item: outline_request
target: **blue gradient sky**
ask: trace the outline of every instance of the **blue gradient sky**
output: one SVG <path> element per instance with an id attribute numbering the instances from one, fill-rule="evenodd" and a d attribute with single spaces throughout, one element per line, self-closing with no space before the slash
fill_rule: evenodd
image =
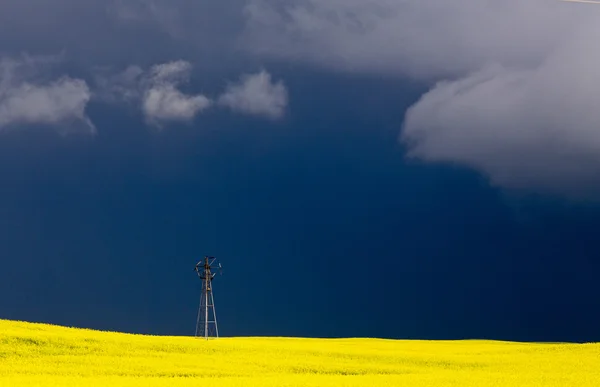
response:
<path id="1" fill-rule="evenodd" d="M 398 141 L 407 110 L 431 87 L 431 83 L 402 77 L 347 73 L 313 65 L 251 56 L 247 61 L 200 65 L 188 90 L 213 92 L 242 72 L 266 67 L 274 79 L 283 79 L 290 98 L 284 117 L 274 120 L 215 109 L 160 131 L 149 127 L 139 110 L 118 108 L 104 101 L 90 100 L 85 111 L 97 130 L 95 137 L 81 132 L 62 137 L 45 122 L 22 124 L 0 132 L 0 318 L 47 322 L 73 326 L 151 334 L 190 335 L 194 332 L 200 282 L 191 269 L 202 255 L 215 255 L 224 265 L 224 275 L 216 279 L 214 288 L 220 334 L 227 336 L 249 335 L 335 337 L 354 336 L 439 339 L 480 338 L 535 341 L 600 341 L 600 241 L 595 235 L 600 226 L 600 212 L 593 195 L 584 201 L 540 189 L 519 190 L 490 183 L 490 171 L 455 160 L 433 163 L 407 157 L 406 144 Z M 92 84 L 84 59 L 86 51 L 69 42 L 73 61 L 60 64 L 57 71 L 78 74 Z M 155 63 L 179 58 L 180 52 L 162 47 L 160 54 L 131 54 L 131 58 L 112 61 Z M 18 46 L 36 52 L 24 37 L 22 42 L 2 43 L 10 54 Z"/>

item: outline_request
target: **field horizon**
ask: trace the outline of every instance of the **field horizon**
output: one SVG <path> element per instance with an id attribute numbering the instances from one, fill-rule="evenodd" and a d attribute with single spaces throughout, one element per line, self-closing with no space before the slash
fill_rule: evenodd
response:
<path id="1" fill-rule="evenodd" d="M 471 339 L 457 340 L 410 340 L 373 338 L 238 337 L 222 337 L 216 340 L 206 340 L 189 336 L 164 336 L 94 330 L 41 323 L 0 319 L 0 386 L 97 386 L 110 384 L 114 386 L 192 386 L 208 378 L 218 386 L 361 386 L 365 385 L 412 386 L 540 386 L 595 386 L 600 384 L 600 343 L 529 343 L 510 341 Z"/>
<path id="2" fill-rule="evenodd" d="M 570 345 L 583 344 L 600 344 L 600 342 L 590 341 L 583 342 L 569 341 L 534 341 L 510 340 L 487 338 L 480 338 L 476 337 L 457 339 L 437 339 L 415 338 L 392 338 L 372 336 L 349 336 L 345 337 L 309 336 L 279 336 L 275 335 L 271 336 L 252 335 L 246 336 L 231 336 L 221 335 L 218 339 L 292 339 L 325 340 L 374 340 L 395 341 L 418 342 L 464 342 L 471 341 L 522 344 L 566 344 Z M 198 340 L 202 340 L 202 338 L 191 335 L 169 335 L 131 332 L 126 331 L 110 330 L 65 325 L 45 322 L 38 322 L 34 321 L 5 319 L 0 318 L 0 324 L 5 323 L 15 323 L 33 326 L 43 326 L 84 331 L 124 335 L 152 337 L 171 338 L 192 338 Z"/>

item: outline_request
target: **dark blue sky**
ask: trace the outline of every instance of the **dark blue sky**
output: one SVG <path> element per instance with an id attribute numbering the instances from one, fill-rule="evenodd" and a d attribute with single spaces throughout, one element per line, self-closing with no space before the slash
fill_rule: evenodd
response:
<path id="1" fill-rule="evenodd" d="M 216 255 L 226 270 L 214 283 L 217 311 L 222 335 L 361 336 L 404 338 L 485 338 L 518 340 L 583 341 L 600 340 L 599 240 L 594 235 L 600 224 L 600 211 L 594 206 L 570 206 L 538 198 L 511 197 L 490 185 L 479 174 L 465 169 L 407 162 L 396 139 L 404 108 L 418 95 L 415 87 L 370 79 L 335 77 L 313 72 L 287 78 L 294 110 L 283 124 L 211 114 L 200 123 L 175 127 L 157 134 L 145 129 L 136 115 L 91 104 L 89 114 L 101 130 L 96 138 L 58 136 L 41 129 L 3 134 L 0 144 L 0 248 L 4 268 L 0 272 L 0 317 L 141 333 L 193 335 L 200 283 L 191 268 L 203 254 Z"/>
<path id="2" fill-rule="evenodd" d="M 600 226 L 600 156 L 598 94 L 600 65 L 592 55 L 600 38 L 599 14 L 572 4 L 534 0 L 428 2 L 375 0 L 88 0 L 2 0 L 0 10 L 0 317 L 110 330 L 171 335 L 193 335 L 201 283 L 192 268 L 203 255 L 215 255 L 225 267 L 213 286 L 221 335 L 243 335 L 340 337 L 357 336 L 436 339 L 481 338 L 535 341 L 600 341 L 600 240 L 595 235 Z"/>

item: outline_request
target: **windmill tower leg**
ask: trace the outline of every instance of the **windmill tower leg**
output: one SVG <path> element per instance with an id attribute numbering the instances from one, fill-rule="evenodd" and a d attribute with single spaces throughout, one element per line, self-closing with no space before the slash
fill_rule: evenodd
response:
<path id="1" fill-rule="evenodd" d="M 195 333 L 195 337 L 198 337 L 200 328 L 201 319 L 201 315 L 203 300 L 203 294 L 201 294 L 198 310 L 197 321 Z"/>
<path id="2" fill-rule="evenodd" d="M 211 293 L 210 291 L 211 298 L 211 302 L 213 318 L 215 333 L 215 337 L 219 337 L 218 329 L 217 318 L 215 308 L 214 299 L 214 295 L 211 287 Z"/>
<path id="3" fill-rule="evenodd" d="M 205 339 L 208 339 L 209 335 L 209 328 L 208 330 L 209 322 L 209 294 L 210 290 L 209 279 L 207 278 L 204 282 L 205 307 L 204 314 L 205 312 L 204 327 L 204 333 Z"/>
<path id="4" fill-rule="evenodd" d="M 207 329 L 206 324 L 207 318 L 206 313 L 208 309 L 207 294 L 206 281 L 202 281 L 202 288 L 199 305 L 198 312 L 196 328 L 196 332 L 195 337 L 205 337 L 206 339 L 207 333 Z"/>

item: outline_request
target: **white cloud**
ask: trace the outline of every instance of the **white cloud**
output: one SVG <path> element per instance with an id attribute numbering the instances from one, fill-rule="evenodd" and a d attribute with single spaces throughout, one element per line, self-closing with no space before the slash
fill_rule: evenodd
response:
<path id="1" fill-rule="evenodd" d="M 196 115 L 214 106 L 212 99 L 202 94 L 186 94 L 178 88 L 190 81 L 192 66 L 188 61 L 179 60 L 152 66 L 147 72 L 136 66 L 130 66 L 123 72 L 111 75 L 104 71 L 97 74 L 96 81 L 99 90 L 96 94 L 104 101 L 133 103 L 140 107 L 148 123 L 159 126 L 174 121 L 191 121 Z M 242 75 L 237 83 L 229 83 L 224 91 L 217 99 L 217 104 L 238 113 L 262 116 L 272 119 L 282 118 L 288 103 L 288 92 L 282 80 L 274 82 L 267 71 L 263 70 L 257 73 Z"/>
<path id="2" fill-rule="evenodd" d="M 171 85 L 163 85 L 151 88 L 146 93 L 144 97 L 143 110 L 147 118 L 151 121 L 188 121 L 194 118 L 197 113 L 207 108 L 211 105 L 211 101 L 206 97 L 202 95 L 190 96 L 184 94 Z"/>
<path id="3" fill-rule="evenodd" d="M 47 58 L 24 57 L 19 60 L 5 58 L 0 60 L 0 129 L 23 124 L 43 124 L 55 126 L 58 131 L 63 133 L 73 130 L 78 130 L 82 128 L 92 133 L 96 130 L 84 111 L 91 97 L 91 93 L 85 81 L 64 76 L 49 81 L 39 75 L 42 68 L 51 61 Z"/>
<path id="4" fill-rule="evenodd" d="M 177 88 L 189 82 L 192 69 L 191 63 L 179 60 L 152 66 L 147 72 L 137 66 L 130 66 L 119 74 L 107 75 L 105 71 L 96 76 L 96 83 L 99 89 L 98 95 L 105 101 L 114 102 L 123 101 L 127 103 L 132 103 L 140 107 L 147 122 L 157 126 L 161 126 L 166 123 L 175 121 L 184 122 L 193 120 L 196 115 L 207 109 L 212 105 L 212 101 L 207 97 L 201 94 L 185 94 Z"/>
<path id="5" fill-rule="evenodd" d="M 274 57 L 300 61 L 343 71 L 379 74 L 395 77 L 409 77 L 435 83 L 433 87 L 407 113 L 400 140 L 408 146 L 408 156 L 427 161 L 460 164 L 482 171 L 495 185 L 575 196 L 585 192 L 600 193 L 600 117 L 600 55 L 597 48 L 600 41 L 600 7 L 543 0 L 459 0 L 451 2 L 440 0 L 299 0 L 288 2 L 277 0 L 250 0 L 245 12 L 248 20 L 244 44 L 253 52 Z"/>
<path id="6" fill-rule="evenodd" d="M 157 83 L 167 83 L 176 84 L 189 81 L 192 68 L 191 63 L 181 60 L 179 60 L 153 66 L 149 71 L 150 75 L 149 76 L 152 82 Z"/>
<path id="7" fill-rule="evenodd" d="M 288 93 L 286 88 L 282 81 L 276 83 L 272 82 L 270 74 L 264 70 L 254 74 L 248 74 L 241 77 L 239 83 L 235 84 L 229 84 L 224 93 L 220 96 L 218 101 L 220 105 L 228 107 L 234 111 L 248 114 L 265 116 L 272 119 L 277 119 L 283 117 L 288 101 Z"/>
<path id="8" fill-rule="evenodd" d="M 188 121 L 194 118 L 200 112 L 211 106 L 211 100 L 203 95 L 187 95 L 178 90 L 177 86 L 188 81 L 190 76 L 192 66 L 189 62 L 181 61 L 175 61 L 151 67 L 149 72 L 148 85 L 144 93 L 142 108 L 146 117 L 150 122 L 171 121 Z"/>

